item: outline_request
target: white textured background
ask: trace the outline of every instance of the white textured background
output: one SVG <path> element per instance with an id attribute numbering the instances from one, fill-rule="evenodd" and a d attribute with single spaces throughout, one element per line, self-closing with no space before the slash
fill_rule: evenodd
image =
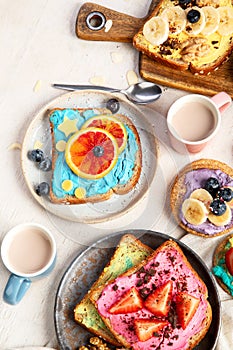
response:
<path id="1" fill-rule="evenodd" d="M 108 42 L 91 42 L 78 39 L 75 34 L 75 23 L 78 10 L 85 1 L 63 0 L 20 0 L 14 1 L 0 0 L 0 119 L 1 123 L 0 152 L 0 241 L 11 227 L 22 222 L 32 221 L 41 223 L 52 230 L 58 246 L 58 258 L 56 268 L 49 277 L 34 283 L 25 297 L 18 306 L 10 306 L 4 303 L 0 296 L 0 349 L 31 346 L 45 346 L 56 347 L 57 343 L 53 322 L 54 299 L 58 284 L 63 273 L 73 259 L 84 246 L 105 234 L 128 228 L 139 228 L 152 229 L 169 234 L 178 238 L 183 236 L 184 232 L 178 228 L 172 219 L 166 202 L 169 184 L 178 170 L 190 161 L 202 157 L 215 158 L 233 165 L 232 149 L 233 129 L 233 106 L 229 109 L 223 118 L 221 131 L 213 142 L 201 154 L 190 157 L 176 154 L 169 146 L 164 118 L 171 103 L 186 92 L 166 88 L 161 99 L 148 107 L 142 108 L 154 128 L 160 144 L 160 154 L 158 170 L 149 195 L 129 213 L 118 219 L 105 223 L 93 225 L 76 224 L 64 221 L 47 214 L 30 195 L 22 175 L 20 160 L 20 150 L 10 147 L 16 142 L 21 144 L 27 127 L 37 111 L 45 104 L 63 92 L 51 88 L 51 83 L 60 82 L 87 84 L 95 77 L 101 77 L 107 86 L 123 88 L 127 87 L 127 71 L 132 70 L 138 74 L 138 54 L 131 44 Z M 118 0 L 112 1 L 102 0 L 95 3 L 138 17 L 145 17 L 149 6 L 149 1 L 135 0 Z M 218 350 L 233 348 L 232 330 L 233 318 L 232 314 L 233 300 L 222 291 L 224 322 Z M 200 239 L 189 235 L 182 238 L 205 259 L 210 259 L 201 251 L 212 252 L 216 244 L 216 240 Z M 0 260 L 0 289 L 1 295 L 7 281 L 9 274 Z M 122 57 L 121 63 L 114 63 L 111 56 L 116 52 Z M 35 92 L 35 84 L 41 80 L 41 87 Z"/>

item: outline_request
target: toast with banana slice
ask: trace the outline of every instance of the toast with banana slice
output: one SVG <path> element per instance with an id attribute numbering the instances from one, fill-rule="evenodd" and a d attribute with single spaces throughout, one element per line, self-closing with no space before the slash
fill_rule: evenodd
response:
<path id="1" fill-rule="evenodd" d="M 192 73 L 205 75 L 215 70 L 228 59 L 233 49 L 233 8 L 231 0 L 161 0 L 141 29 L 133 38 L 133 45 L 140 51 L 157 61 L 168 66 L 182 71 L 189 69 Z"/>
<path id="2" fill-rule="evenodd" d="M 90 299 L 90 294 L 98 288 L 123 273 L 128 269 L 138 264 L 154 251 L 150 248 L 142 243 L 131 234 L 127 234 L 122 237 L 110 261 L 90 290 L 76 306 L 74 312 L 74 317 L 77 323 L 91 332 L 99 336 L 114 345 L 119 346 L 120 344 L 106 326 L 100 316 Z"/>
<path id="3" fill-rule="evenodd" d="M 226 164 L 217 160 L 209 159 L 199 159 L 185 166 L 176 177 L 172 185 L 170 197 L 170 203 L 173 215 L 180 226 L 186 231 L 190 233 L 206 237 L 212 237 L 224 234 L 232 230 L 233 226 L 233 168 Z"/>

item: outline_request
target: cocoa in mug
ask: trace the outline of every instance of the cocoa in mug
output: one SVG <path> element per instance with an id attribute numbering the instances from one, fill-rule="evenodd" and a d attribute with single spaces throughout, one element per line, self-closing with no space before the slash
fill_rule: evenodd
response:
<path id="1" fill-rule="evenodd" d="M 19 234 L 14 237 L 11 242 L 9 246 L 7 257 L 10 264 L 13 269 L 20 272 L 22 274 L 29 274 L 37 272 L 47 265 L 51 256 L 52 252 L 52 248 L 50 243 L 48 239 L 39 229 L 35 228 L 28 228 L 23 231 Z"/>
<path id="2" fill-rule="evenodd" d="M 167 122 L 171 144 L 175 150 L 181 153 L 187 152 L 192 153 L 200 152 L 206 145 L 216 134 L 220 128 L 221 120 L 221 114 L 231 105 L 231 98 L 226 92 L 221 92 L 210 98 L 202 95 L 192 94 L 182 97 L 175 102 L 169 109 L 167 117 Z"/>
<path id="3" fill-rule="evenodd" d="M 53 236 L 47 228 L 39 224 L 33 223 L 25 223 L 13 227 L 5 236 L 1 245 L 1 256 L 4 264 L 9 271 L 10 275 L 4 291 L 3 298 L 6 303 L 14 305 L 20 302 L 29 288 L 32 281 L 45 277 L 53 270 L 56 259 L 56 244 Z"/>

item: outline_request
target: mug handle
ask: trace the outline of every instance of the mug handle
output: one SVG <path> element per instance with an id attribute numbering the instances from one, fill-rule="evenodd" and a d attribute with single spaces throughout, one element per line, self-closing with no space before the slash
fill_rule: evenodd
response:
<path id="1" fill-rule="evenodd" d="M 31 284 L 31 280 L 27 278 L 18 276 L 13 274 L 11 274 L 9 278 L 3 294 L 3 298 L 5 302 L 9 304 L 14 305 L 20 302 L 23 297 L 29 288 Z"/>
<path id="2" fill-rule="evenodd" d="M 219 110 L 221 114 L 231 105 L 232 100 L 230 96 L 226 93 L 225 92 L 221 92 L 211 97 L 211 99 L 215 104 Z"/>

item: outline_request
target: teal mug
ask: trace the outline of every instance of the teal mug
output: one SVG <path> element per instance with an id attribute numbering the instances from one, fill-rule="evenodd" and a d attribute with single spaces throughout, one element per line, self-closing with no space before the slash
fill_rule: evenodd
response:
<path id="1" fill-rule="evenodd" d="M 7 303 L 13 305 L 18 304 L 24 296 L 30 286 L 32 281 L 46 277 L 54 269 L 56 258 L 56 244 L 54 238 L 49 230 L 40 224 L 32 223 L 25 223 L 14 227 L 4 236 L 1 246 L 1 254 L 2 260 L 5 266 L 9 271 L 11 273 L 3 293 L 3 300 Z"/>

